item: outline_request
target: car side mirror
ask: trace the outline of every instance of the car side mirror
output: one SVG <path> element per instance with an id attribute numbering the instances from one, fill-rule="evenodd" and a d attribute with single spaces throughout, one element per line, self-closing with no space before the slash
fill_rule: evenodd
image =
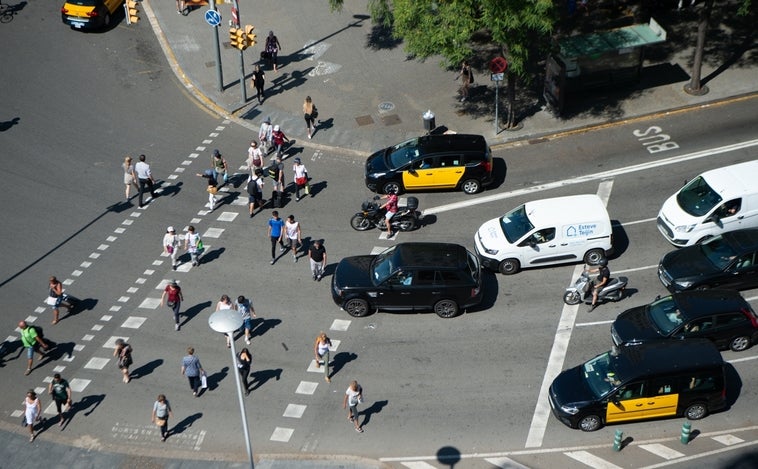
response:
<path id="1" fill-rule="evenodd" d="M 409 174 L 414 175 L 416 175 L 417 174 L 415 169 L 413 168 L 409 168 L 408 170 Z"/>

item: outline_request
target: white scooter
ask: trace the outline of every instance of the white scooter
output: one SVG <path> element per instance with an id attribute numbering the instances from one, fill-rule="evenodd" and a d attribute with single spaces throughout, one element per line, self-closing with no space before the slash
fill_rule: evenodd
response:
<path id="1" fill-rule="evenodd" d="M 565 303 L 569 305 L 576 305 L 583 301 L 587 304 L 592 304 L 592 295 L 591 291 L 593 283 L 590 277 L 587 267 L 585 268 L 574 284 L 568 287 L 563 297 Z M 619 276 L 621 277 L 611 278 L 598 294 L 598 303 L 609 301 L 618 301 L 623 297 L 628 281 L 627 277 Z"/>

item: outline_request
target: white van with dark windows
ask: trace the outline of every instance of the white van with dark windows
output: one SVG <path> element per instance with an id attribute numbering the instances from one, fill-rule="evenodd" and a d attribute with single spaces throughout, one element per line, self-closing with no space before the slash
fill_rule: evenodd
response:
<path id="1" fill-rule="evenodd" d="M 711 170 L 703 173 L 687 183 L 664 203 L 657 217 L 657 225 L 659 230 L 670 243 L 678 247 L 689 246 L 726 232 L 744 228 L 758 228 L 758 160 L 756 160 Z"/>
<path id="2" fill-rule="evenodd" d="M 484 266 L 507 275 L 517 273 L 521 268 L 577 262 L 581 261 L 593 265 L 612 253 L 612 227 L 605 205 L 597 195 L 585 194 L 532 201 L 519 206 L 500 217 L 488 221 L 481 226 L 474 237 L 476 251 Z"/>

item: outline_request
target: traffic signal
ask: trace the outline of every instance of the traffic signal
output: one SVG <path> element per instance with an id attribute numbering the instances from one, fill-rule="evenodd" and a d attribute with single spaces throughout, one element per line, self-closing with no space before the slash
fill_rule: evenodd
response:
<path id="1" fill-rule="evenodd" d="M 131 24 L 138 23 L 140 19 L 139 14 L 139 3 L 135 0 L 126 0 L 125 4 L 127 24 Z"/>
<path id="2" fill-rule="evenodd" d="M 246 37 L 243 30 L 240 28 L 231 27 L 230 30 L 230 46 L 240 50 L 244 50 L 247 46 Z"/>
<path id="3" fill-rule="evenodd" d="M 247 45 L 248 47 L 252 47 L 256 45 L 256 38 L 257 36 L 254 32 L 253 34 L 254 26 L 250 25 L 246 25 L 245 28 L 245 34 L 247 41 Z"/>

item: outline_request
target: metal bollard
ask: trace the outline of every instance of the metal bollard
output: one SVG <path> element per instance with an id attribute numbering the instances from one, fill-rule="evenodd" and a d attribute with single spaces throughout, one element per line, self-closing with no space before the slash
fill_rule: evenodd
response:
<path id="1" fill-rule="evenodd" d="M 617 452 L 621 451 L 622 448 L 621 448 L 623 436 L 623 431 L 619 429 L 618 428 L 615 432 L 613 446 L 613 450 Z"/>
<path id="2" fill-rule="evenodd" d="M 680 440 L 682 444 L 688 444 L 690 440 L 691 428 L 691 423 L 687 420 L 686 419 L 682 427 Z"/>

